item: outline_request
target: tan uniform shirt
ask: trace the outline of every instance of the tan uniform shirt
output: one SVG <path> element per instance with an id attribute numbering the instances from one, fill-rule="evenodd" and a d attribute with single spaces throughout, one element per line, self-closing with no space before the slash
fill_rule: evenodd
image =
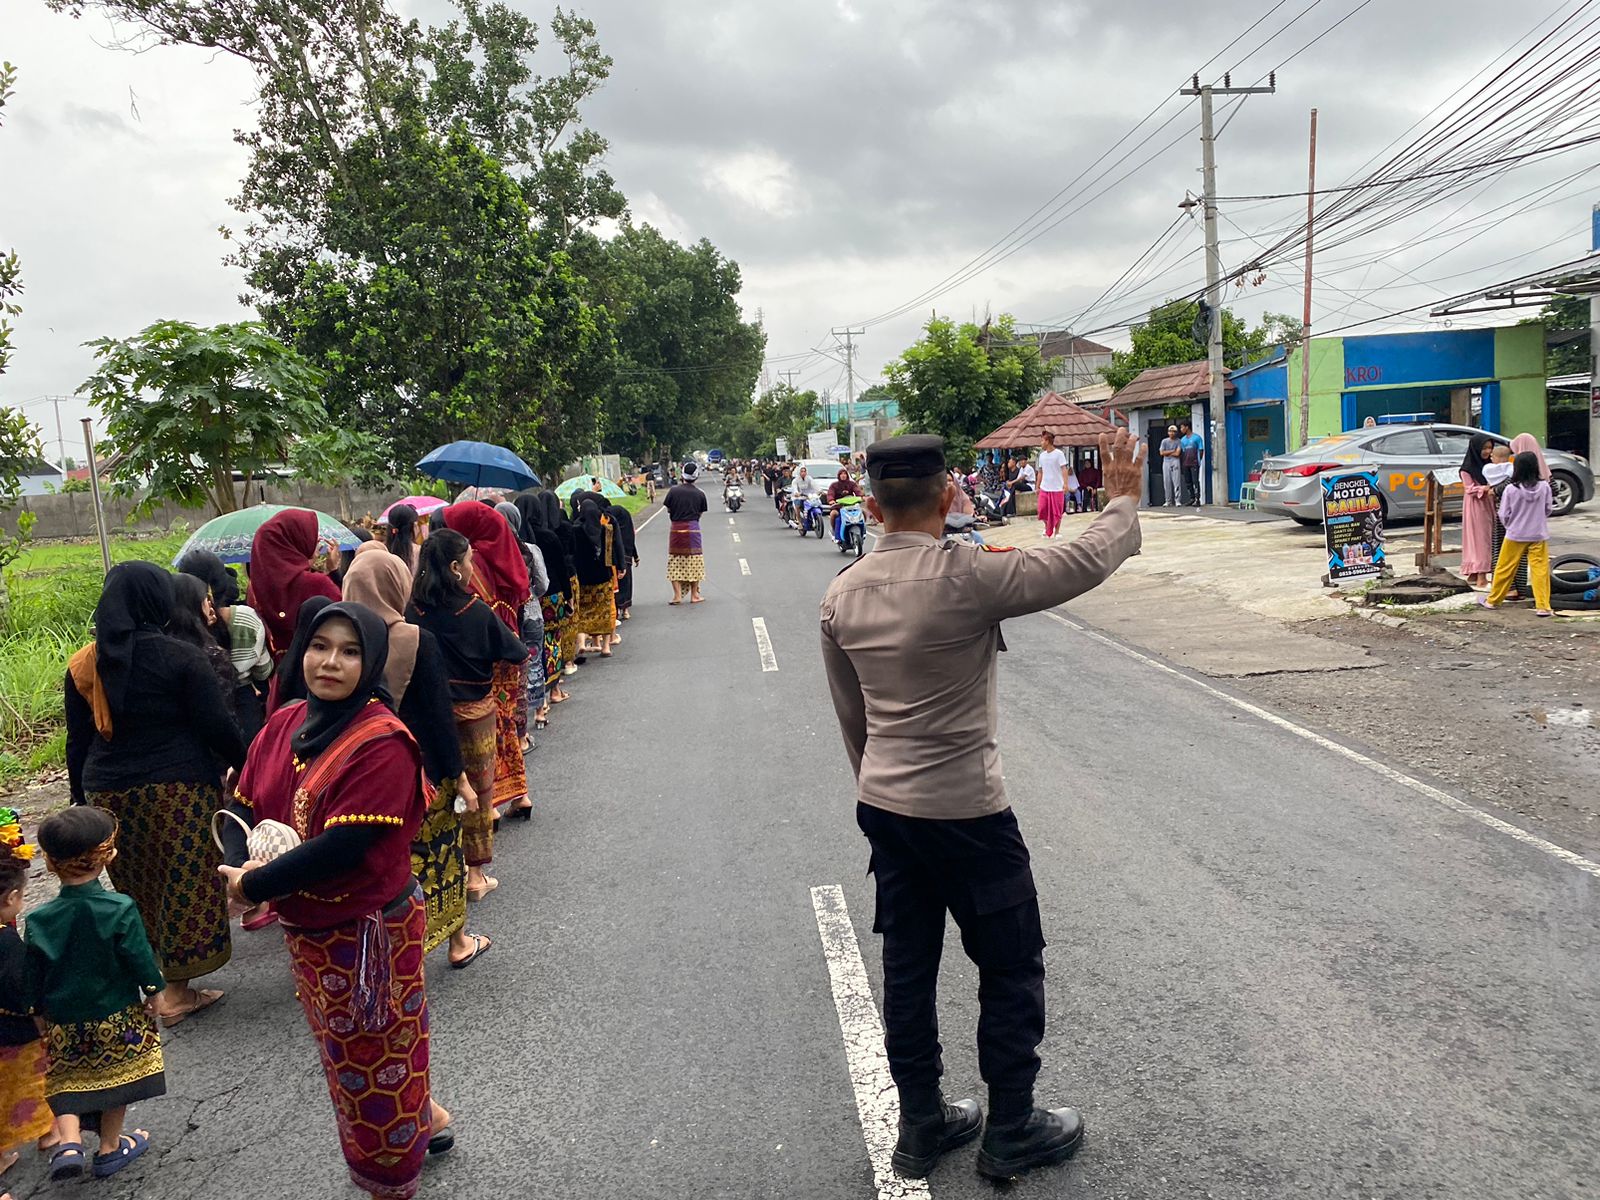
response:
<path id="1" fill-rule="evenodd" d="M 1099 585 L 1141 546 L 1136 502 L 1126 496 L 1110 503 L 1083 535 L 1071 542 L 1018 550 L 989 550 L 963 543 L 942 542 L 923 532 L 882 535 L 873 551 L 836 577 L 821 603 L 822 646 L 832 697 L 863 803 L 911 817 L 967 820 L 1007 808 L 997 737 L 997 655 L 1001 620 L 1054 607 Z"/>

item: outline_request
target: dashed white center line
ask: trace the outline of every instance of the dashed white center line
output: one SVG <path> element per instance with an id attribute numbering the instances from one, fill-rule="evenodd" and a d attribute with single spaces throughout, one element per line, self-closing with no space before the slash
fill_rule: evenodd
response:
<path id="1" fill-rule="evenodd" d="M 732 532 L 730 536 L 734 543 L 740 543 L 741 539 L 739 534 L 736 532 Z"/>
<path id="2" fill-rule="evenodd" d="M 775 672 L 779 670 L 772 643 L 764 619 L 760 617 L 753 617 L 752 624 L 763 672 Z"/>
<path id="3" fill-rule="evenodd" d="M 836 884 L 811 888 L 813 905 L 841 1029 L 849 1072 L 878 1200 L 917 1200 L 932 1196 L 926 1181 L 901 1177 L 893 1170 L 892 1156 L 898 1135 L 898 1096 L 889 1071 L 884 1045 L 884 1033 L 842 891 Z"/>
<path id="4" fill-rule="evenodd" d="M 748 561 L 743 558 L 739 558 L 739 563 L 741 575 L 746 576 L 751 575 L 751 570 Z"/>
<path id="5" fill-rule="evenodd" d="M 728 523 L 730 526 L 735 524 L 735 518 L 731 514 L 728 518 Z"/>

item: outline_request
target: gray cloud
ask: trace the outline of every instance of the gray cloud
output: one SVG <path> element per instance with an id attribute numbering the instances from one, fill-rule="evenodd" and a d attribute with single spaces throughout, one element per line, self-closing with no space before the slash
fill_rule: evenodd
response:
<path id="1" fill-rule="evenodd" d="M 1195 104 L 1172 95 L 1193 70 L 1272 7 L 1267 0 L 1078 0 L 802 0 L 777 5 L 736 0 L 587 0 L 615 72 L 585 115 L 611 143 L 608 162 L 637 215 L 682 238 L 708 237 L 743 266 L 747 310 L 763 309 L 775 356 L 830 342 L 828 329 L 902 305 L 972 259 L 1086 169 L 1099 189 L 1133 166 L 1138 170 L 1005 261 L 863 337 L 858 368 L 868 379 L 912 339 L 931 308 L 963 316 L 990 308 L 1036 323 L 1080 313 L 1175 219 L 1185 189 L 1199 190 Z M 214 235 L 243 164 L 230 139 L 248 83 L 230 64 L 166 49 L 134 58 L 95 47 L 83 26 L 24 9 L 13 56 L 26 70 L 15 122 L 0 133 L 0 162 L 18 153 L 31 185 L 0 195 L 0 230 L 23 247 L 29 288 L 17 361 L 0 397 L 69 390 L 87 371 L 75 341 L 168 315 L 232 319 L 237 286 Z M 1322 35 L 1279 74 L 1279 93 L 1246 102 L 1219 140 L 1219 180 L 1227 196 L 1303 189 L 1307 110 L 1321 109 L 1320 179 L 1340 182 L 1546 15 L 1476 0 L 1373 3 L 1328 33 L 1360 0 L 1293 0 L 1206 70 L 1210 79 L 1237 63 L 1236 82 L 1248 82 Z M 1567 257 L 1565 246 L 1532 252 L 1570 231 L 1574 256 L 1600 174 L 1567 185 L 1562 203 L 1493 223 L 1461 246 L 1474 216 L 1586 164 L 1574 156 L 1512 172 L 1450 217 L 1448 205 L 1415 215 L 1358 244 L 1330 251 L 1318 272 L 1317 323 L 1327 329 Z M 1174 266 L 1086 316 L 1085 326 L 1117 319 L 1203 278 L 1198 226 L 1189 225 L 1158 256 Z M 1235 263 L 1255 252 L 1246 237 L 1300 221 L 1303 200 L 1226 205 L 1224 259 Z M 1263 286 L 1229 297 L 1243 314 L 1299 308 L 1297 269 L 1277 267 Z M 116 135 L 130 85 L 140 98 L 142 142 Z M 832 360 L 802 362 L 815 386 L 843 380 Z M 1157 117 L 1098 167 L 1090 166 L 1152 108 Z M 1145 148 L 1129 147 L 1171 114 L 1177 119 Z M 420 0 L 404 10 L 437 20 L 439 0 Z M 1256 45 L 1299 11 L 1306 16 L 1259 51 Z M 1416 238 L 1443 230 L 1452 236 L 1411 247 Z"/>

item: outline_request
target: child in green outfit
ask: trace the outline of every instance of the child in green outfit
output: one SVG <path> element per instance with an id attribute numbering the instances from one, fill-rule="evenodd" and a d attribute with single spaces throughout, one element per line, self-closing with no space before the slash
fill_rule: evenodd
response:
<path id="1" fill-rule="evenodd" d="M 115 855 L 116 819 L 104 809 L 77 805 L 45 819 L 37 834 L 49 870 L 61 879 L 60 895 L 28 915 L 25 934 L 29 970 L 44 1024 L 49 1061 L 45 1090 L 51 1108 L 61 1122 L 64 1139 L 52 1159 L 52 1178 L 68 1178 L 83 1173 L 82 1128 L 98 1128 L 99 1152 L 93 1156 L 93 1175 L 104 1178 L 121 1170 L 149 1149 L 149 1134 L 143 1130 L 123 1131 L 128 1104 L 166 1093 L 162 1048 L 153 1015 L 153 998 L 165 985 L 134 900 L 101 887 L 98 876 Z"/>

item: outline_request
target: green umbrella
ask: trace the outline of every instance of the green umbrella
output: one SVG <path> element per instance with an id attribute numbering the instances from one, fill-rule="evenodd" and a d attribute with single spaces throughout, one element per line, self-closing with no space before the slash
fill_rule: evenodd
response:
<path id="1" fill-rule="evenodd" d="M 564 481 L 556 489 L 556 495 L 564 502 L 569 501 L 574 492 L 581 490 L 595 491 L 589 475 L 581 475 Z M 608 499 L 617 499 L 626 497 L 627 493 L 620 485 L 608 479 L 601 478 L 598 492 Z"/>
<path id="2" fill-rule="evenodd" d="M 256 532 L 272 515 L 298 506 L 260 504 L 219 516 L 206 523 L 193 533 L 174 558 L 174 565 L 192 550 L 206 550 L 216 554 L 226 564 L 244 564 L 250 562 L 252 543 Z M 328 514 L 309 509 L 318 517 L 318 539 L 336 542 L 341 550 L 352 550 L 360 544 L 359 539 L 342 523 Z"/>

